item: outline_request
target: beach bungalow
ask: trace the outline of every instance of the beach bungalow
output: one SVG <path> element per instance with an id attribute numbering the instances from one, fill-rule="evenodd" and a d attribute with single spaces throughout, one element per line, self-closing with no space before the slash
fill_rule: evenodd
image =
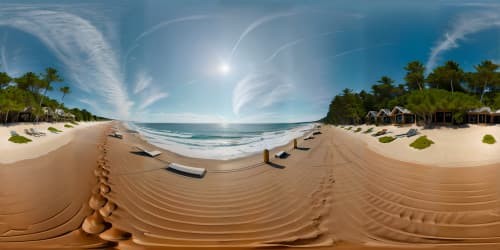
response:
<path id="1" fill-rule="evenodd" d="M 377 122 L 380 124 L 391 124 L 392 121 L 391 116 L 391 111 L 388 109 L 380 109 L 378 113 L 377 114 Z"/>
<path id="2" fill-rule="evenodd" d="M 468 123 L 479 124 L 483 124 L 490 123 L 492 118 L 492 111 L 490 107 L 484 107 L 474 109 L 467 112 L 467 119 Z"/>
<path id="3" fill-rule="evenodd" d="M 408 124 L 415 123 L 415 115 L 409 110 L 403 107 L 399 106 L 395 106 L 391 112 L 391 117 L 393 117 L 393 123 L 400 124 Z"/>
<path id="4" fill-rule="evenodd" d="M 377 112 L 375 111 L 369 111 L 365 117 L 365 122 L 368 124 L 375 124 L 377 120 Z"/>
<path id="5" fill-rule="evenodd" d="M 499 108 L 496 112 L 492 112 L 491 117 L 491 122 L 495 124 L 500 124 L 500 110 Z"/>
<path id="6" fill-rule="evenodd" d="M 33 107 L 29 106 L 27 107 L 25 107 L 20 113 L 19 111 L 18 117 L 18 121 L 23 122 L 29 122 L 33 120 Z"/>
<path id="7" fill-rule="evenodd" d="M 432 118 L 432 122 L 436 124 L 449 124 L 453 123 L 453 112 L 445 110 L 440 110 L 442 111 L 436 111 L 433 116 Z"/>
<path id="8" fill-rule="evenodd" d="M 53 110 L 48 107 L 43 107 L 42 110 L 44 115 L 43 115 L 46 121 L 51 122 L 54 120 L 54 115 L 55 115 Z"/>

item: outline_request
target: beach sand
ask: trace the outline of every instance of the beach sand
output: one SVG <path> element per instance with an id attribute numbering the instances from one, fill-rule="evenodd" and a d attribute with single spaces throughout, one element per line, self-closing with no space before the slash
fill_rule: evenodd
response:
<path id="1" fill-rule="evenodd" d="M 470 167 L 440 167 L 411 163 L 389 158 L 374 152 L 369 143 L 353 133 L 328 126 L 322 126 L 322 133 L 307 141 L 299 140 L 299 149 L 292 150 L 290 144 L 271 151 L 271 155 L 278 150 L 290 150 L 290 156 L 285 159 L 272 159 L 272 164 L 263 164 L 261 154 L 229 161 L 206 160 L 187 158 L 165 151 L 155 159 L 137 153 L 132 146 L 138 143 L 154 150 L 136 134 L 121 127 L 124 134 L 124 140 L 102 135 L 110 133 L 110 125 L 104 125 L 94 129 L 81 129 L 70 143 L 40 158 L 0 166 L 2 178 L 10 180 L 2 190 L 2 215 L 3 227 L 30 230 L 34 222 L 45 221 L 44 226 L 36 229 L 36 240 L 44 238 L 58 246 L 104 244 L 96 235 L 113 243 L 117 248 L 205 247 L 321 247 L 325 249 L 407 249 L 411 248 L 444 249 L 496 249 L 500 240 L 500 189 L 497 183 L 500 171 L 500 163 Z M 194 178 L 165 170 L 169 161 L 196 167 L 205 167 L 209 172 L 202 178 Z M 12 238 L 13 231 L 0 232 L 0 248 L 14 244 L 5 242 L 34 239 L 30 233 L 22 233 L 23 237 Z M 53 220 L 63 216 L 65 209 L 57 208 L 58 204 L 73 204 L 75 215 Z M 64 190 L 47 182 L 63 179 Z M 23 178 L 30 183 L 19 190 L 14 187 Z M 37 216 L 14 216 L 30 210 L 37 211 Z M 34 185 L 38 187 L 43 195 L 35 197 Z M 50 234 L 51 228 L 58 228 L 58 234 Z M 90 235 L 78 230 L 79 225 Z M 35 241 L 32 245 L 46 242 Z M 37 176 L 33 171 L 43 172 Z"/>

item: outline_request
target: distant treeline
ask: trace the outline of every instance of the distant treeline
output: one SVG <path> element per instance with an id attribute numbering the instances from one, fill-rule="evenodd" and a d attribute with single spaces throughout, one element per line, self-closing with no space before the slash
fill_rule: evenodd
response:
<path id="1" fill-rule="evenodd" d="M 390 77 L 384 76 L 371 87 L 371 91 L 363 91 L 356 93 L 349 89 L 344 89 L 341 94 L 335 96 L 330 104 L 328 113 L 322 121 L 333 124 L 359 124 L 364 122 L 364 118 L 368 111 L 377 111 L 383 108 L 391 109 L 395 106 L 402 106 L 407 108 L 417 115 L 417 118 L 427 124 L 431 123 L 433 114 L 437 111 L 448 111 L 453 112 L 453 123 L 460 124 L 465 122 L 465 113 L 469 110 L 483 106 L 488 106 L 494 109 L 500 109 L 500 80 L 499 65 L 487 60 L 474 67 L 475 71 L 466 73 L 455 61 L 448 61 L 443 65 L 437 67 L 425 78 L 425 66 L 420 61 L 412 61 L 405 66 L 406 74 L 404 79 L 405 83 L 396 85 Z"/>
<path id="2" fill-rule="evenodd" d="M 59 121 L 68 120 L 84 121 L 101 120 L 106 118 L 96 116 L 84 109 L 74 108 L 70 109 L 64 106 L 63 101 L 66 96 L 72 92 L 69 86 L 62 86 L 58 89 L 61 93 L 61 97 L 60 101 L 47 97 L 47 92 L 54 90 L 54 84 L 64 81 L 59 75 L 56 69 L 48 68 L 43 73 L 39 74 L 28 72 L 17 78 L 13 78 L 4 72 L 0 72 L 0 119 L 1 123 L 18 122 Z"/>

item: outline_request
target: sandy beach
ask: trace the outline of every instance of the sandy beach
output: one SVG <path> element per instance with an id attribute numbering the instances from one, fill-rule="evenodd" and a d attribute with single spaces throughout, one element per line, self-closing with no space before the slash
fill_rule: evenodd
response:
<path id="1" fill-rule="evenodd" d="M 67 144 L 73 140 L 76 131 L 98 124 L 100 122 L 83 122 L 76 125 L 69 123 L 59 122 L 61 123 L 39 123 L 35 125 L 32 123 L 26 123 L 7 126 L 0 126 L 0 153 L 0 164 L 7 164 L 22 160 L 36 158 L 55 150 Z M 13 131 L 32 140 L 32 142 L 24 144 L 18 144 L 7 141 L 11 135 L 11 131 Z M 24 132 L 25 129 L 29 129 L 34 128 L 41 132 L 45 132 L 47 136 L 36 137 L 28 135 Z M 60 133 L 52 133 L 47 130 L 50 126 L 61 131 Z M 73 126 L 73 128 L 67 128 L 63 126 L 66 124 Z"/>
<path id="2" fill-rule="evenodd" d="M 75 131 L 74 137 L 68 144 L 38 158 L 0 166 L 2 173 L 2 231 L 0 235 L 0 248 L 16 246 L 82 247 L 97 246 L 114 246 L 121 249 L 179 247 L 220 247 L 243 248 L 268 247 L 320 247 L 326 249 L 407 249 L 411 248 L 442 249 L 494 249 L 500 241 L 500 220 L 498 179 L 500 171 L 500 163 L 494 163 L 471 167 L 461 166 L 451 167 L 431 166 L 388 158 L 376 152 L 370 142 L 351 132 L 328 126 L 321 127 L 321 134 L 308 141 L 299 140 L 299 149 L 293 150 L 290 144 L 271 151 L 286 150 L 291 154 L 287 159 L 271 159 L 271 164 L 263 164 L 261 154 L 229 161 L 205 160 L 184 157 L 149 145 L 137 134 L 114 123 L 124 134 L 124 140 L 107 136 L 111 129 L 111 123 Z M 165 170 L 169 161 L 208 169 L 204 178 L 195 178 Z M 160 157 L 151 158 L 137 152 L 132 146 L 138 144 L 162 151 Z M 43 190 L 43 195 L 37 196 L 37 189 Z M 20 179 L 24 185 L 18 189 Z M 19 241 L 32 240 L 26 244 Z"/>

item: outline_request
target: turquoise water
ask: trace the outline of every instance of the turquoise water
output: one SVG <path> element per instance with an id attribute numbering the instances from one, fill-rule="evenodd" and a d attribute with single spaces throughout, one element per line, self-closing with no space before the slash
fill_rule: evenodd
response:
<path id="1" fill-rule="evenodd" d="M 262 124 L 191 124 L 169 123 L 128 123 L 129 127 L 139 132 L 146 140 L 155 145 L 182 155 L 199 158 L 212 159 L 232 159 L 253 154 L 261 151 L 266 148 L 269 149 L 287 144 L 293 139 L 299 137 L 313 128 L 314 123 L 304 123 Z"/>

